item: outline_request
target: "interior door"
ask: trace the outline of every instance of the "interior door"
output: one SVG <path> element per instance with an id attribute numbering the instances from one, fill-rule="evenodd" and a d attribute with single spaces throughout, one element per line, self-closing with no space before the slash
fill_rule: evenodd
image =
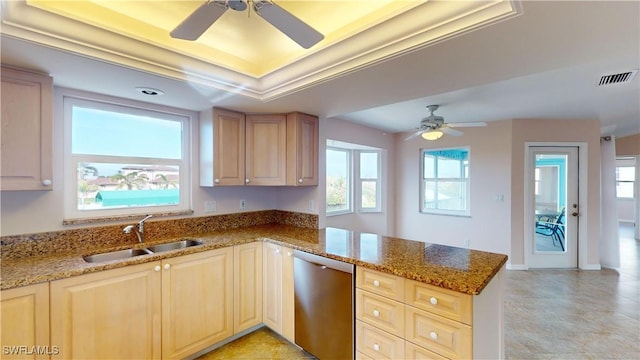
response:
<path id="1" fill-rule="evenodd" d="M 576 268 L 578 264 L 578 199 L 579 180 L 578 173 L 578 147 L 529 147 L 528 156 L 527 179 L 529 183 L 528 190 L 528 210 L 524 213 L 528 222 L 526 239 L 527 259 L 528 268 Z"/>

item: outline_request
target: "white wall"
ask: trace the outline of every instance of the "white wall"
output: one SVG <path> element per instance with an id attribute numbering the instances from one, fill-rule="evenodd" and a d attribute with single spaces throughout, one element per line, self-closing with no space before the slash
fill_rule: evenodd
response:
<path id="1" fill-rule="evenodd" d="M 394 231 L 395 205 L 394 192 L 395 170 L 394 166 L 395 140 L 393 134 L 388 134 L 380 130 L 337 119 L 326 119 L 323 124 L 323 130 L 320 137 L 322 160 L 320 164 L 322 181 L 321 190 L 322 207 L 321 218 L 326 226 L 345 228 L 361 232 L 370 232 L 382 235 L 393 235 Z M 381 171 L 382 175 L 381 181 L 382 187 L 382 213 L 360 213 L 356 212 L 349 214 L 328 216 L 324 215 L 326 207 L 326 139 L 342 141 L 362 145 L 379 148 L 383 150 Z"/>
<path id="2" fill-rule="evenodd" d="M 63 226 L 63 159 L 63 140 L 62 93 L 67 92 L 80 93 L 68 89 L 54 88 L 53 161 L 54 170 L 52 191 L 0 191 L 0 234 L 4 236 L 11 235 L 63 230 L 81 227 L 96 226 L 105 224 L 89 225 Z M 191 127 L 192 199 L 193 217 L 241 212 L 239 208 L 240 199 L 246 200 L 246 211 L 251 211 L 275 209 L 313 213 L 317 214 L 317 204 L 314 211 L 308 211 L 308 199 L 313 199 L 317 203 L 318 187 L 303 188 L 235 187 L 204 188 L 199 186 L 198 121 L 198 113 L 187 112 L 193 119 Z M 208 200 L 216 200 L 217 212 L 208 214 L 204 212 L 204 203 Z M 97 97 L 107 101 L 123 101 L 131 103 L 131 101 L 102 96 Z"/>
<path id="3" fill-rule="evenodd" d="M 461 247 L 465 247 L 465 239 L 469 240 L 470 248 L 506 254 L 510 253 L 511 227 L 511 209 L 510 205 L 511 189 L 511 127 L 509 121 L 490 122 L 487 127 L 464 129 L 464 135 L 459 137 L 446 136 L 436 141 L 428 141 L 418 137 L 408 141 L 404 141 L 405 134 L 396 134 L 397 149 L 395 158 L 397 179 L 396 196 L 396 235 L 402 238 Z M 470 150 L 470 203 L 471 217 L 464 217 L 419 213 L 420 149 L 450 148 L 468 146 Z M 496 200 L 496 196 L 502 196 L 502 200 Z"/>

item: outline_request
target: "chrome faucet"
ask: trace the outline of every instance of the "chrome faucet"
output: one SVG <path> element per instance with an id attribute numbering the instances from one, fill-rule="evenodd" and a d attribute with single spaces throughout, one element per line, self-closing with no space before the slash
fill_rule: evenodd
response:
<path id="1" fill-rule="evenodd" d="M 123 230 L 124 233 L 128 234 L 134 231 L 140 243 L 144 243 L 144 225 L 145 221 L 154 216 L 152 215 L 147 215 L 147 216 L 138 222 L 137 225 L 130 225 L 126 226 Z"/>

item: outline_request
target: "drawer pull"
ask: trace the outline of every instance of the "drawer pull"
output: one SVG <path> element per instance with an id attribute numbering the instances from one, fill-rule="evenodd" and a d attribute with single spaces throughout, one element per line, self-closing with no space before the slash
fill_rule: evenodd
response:
<path id="1" fill-rule="evenodd" d="M 380 345 L 376 343 L 376 344 L 373 345 L 373 347 L 374 351 L 379 352 L 380 350 Z"/>
<path id="2" fill-rule="evenodd" d="M 378 310 L 374 310 L 373 312 L 373 316 L 375 317 L 379 317 L 380 316 L 380 312 Z"/>
<path id="3" fill-rule="evenodd" d="M 158 265 L 157 264 L 154 268 L 154 272 L 155 271 L 157 272 L 161 270 L 161 267 Z"/>
<path id="4" fill-rule="evenodd" d="M 171 266 L 170 264 L 165 264 L 164 267 L 165 270 L 169 270 Z"/>
<path id="5" fill-rule="evenodd" d="M 430 335 L 431 339 L 436 340 L 438 339 L 438 336 L 436 332 L 432 331 L 431 333 L 430 331 Z"/>
<path id="6" fill-rule="evenodd" d="M 375 287 L 379 287 L 380 285 L 380 284 L 379 280 L 375 280 L 374 279 L 373 284 Z"/>
<path id="7" fill-rule="evenodd" d="M 438 301 L 436 297 L 430 297 L 430 303 L 433 305 L 437 305 L 438 303 Z"/>

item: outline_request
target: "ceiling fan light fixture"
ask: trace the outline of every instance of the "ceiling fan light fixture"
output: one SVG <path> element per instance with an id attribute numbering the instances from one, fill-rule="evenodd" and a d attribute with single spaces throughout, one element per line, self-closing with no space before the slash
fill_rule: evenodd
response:
<path id="1" fill-rule="evenodd" d="M 425 132 L 421 134 L 421 137 L 426 140 L 433 141 L 440 139 L 443 135 L 443 132 L 439 130 L 435 129 L 434 130 L 430 130 Z"/>

